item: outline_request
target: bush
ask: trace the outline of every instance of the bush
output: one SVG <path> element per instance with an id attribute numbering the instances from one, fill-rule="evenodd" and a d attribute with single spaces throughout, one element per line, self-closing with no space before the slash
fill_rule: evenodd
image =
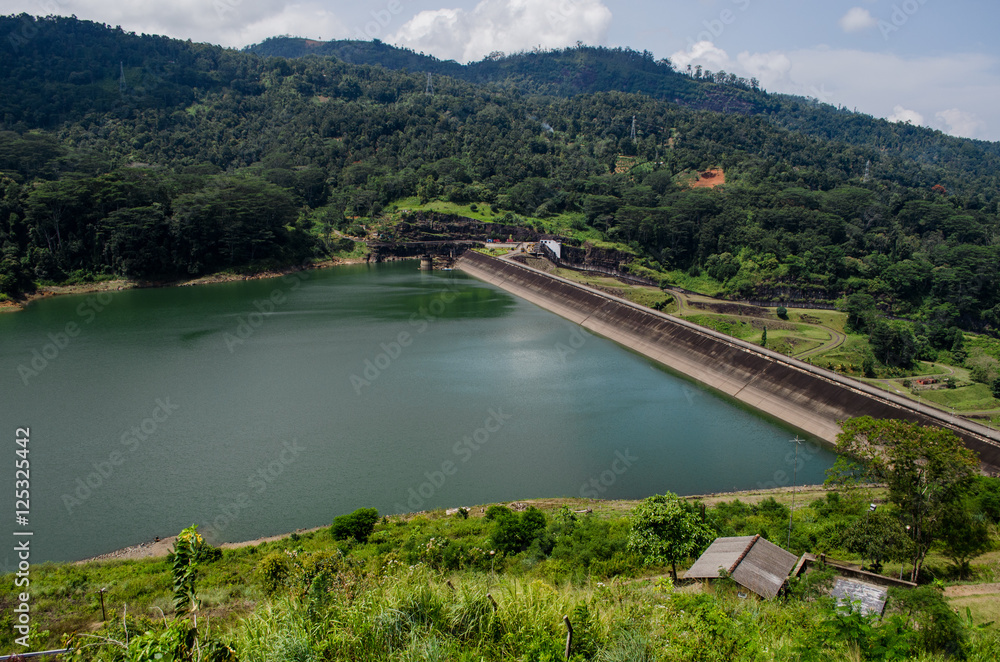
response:
<path id="1" fill-rule="evenodd" d="M 502 506 L 494 505 L 487 509 L 485 518 L 494 523 L 491 539 L 494 547 L 499 551 L 509 555 L 518 553 L 527 549 L 546 528 L 546 522 L 545 515 L 535 507 L 530 507 L 523 513 L 519 515 Z"/>
<path id="2" fill-rule="evenodd" d="M 268 593 L 274 593 L 283 585 L 289 574 L 290 568 L 288 557 L 284 554 L 280 552 L 273 552 L 259 562 L 257 566 L 257 570 L 261 577 L 264 589 Z"/>
<path id="3" fill-rule="evenodd" d="M 889 595 L 891 611 L 902 616 L 916 633 L 916 638 L 921 649 L 929 653 L 943 653 L 950 656 L 963 656 L 968 642 L 968 636 L 961 619 L 952 609 L 939 591 L 931 587 L 921 587 L 913 589 L 890 589 Z"/>
<path id="4" fill-rule="evenodd" d="M 360 508 L 349 514 L 339 516 L 334 519 L 331 529 L 331 533 L 334 539 L 339 540 L 353 539 L 362 543 L 366 542 L 373 531 L 379 519 L 378 510 L 373 508 Z"/>
<path id="5" fill-rule="evenodd" d="M 204 543 L 196 548 L 195 561 L 201 563 L 211 563 L 222 558 L 222 551 L 219 547 L 214 547 L 207 543 Z"/>
<path id="6" fill-rule="evenodd" d="M 788 318 L 788 314 L 787 309 L 783 306 L 778 306 L 776 313 L 779 318 L 787 320 Z"/>

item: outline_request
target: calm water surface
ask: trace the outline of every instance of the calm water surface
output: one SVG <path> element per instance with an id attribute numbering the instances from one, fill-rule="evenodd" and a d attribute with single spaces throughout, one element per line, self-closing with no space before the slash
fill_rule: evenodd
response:
<path id="1" fill-rule="evenodd" d="M 12 461 L 16 428 L 30 426 L 31 494 L 29 527 L 16 527 L 9 496 L 10 530 L 32 529 L 32 561 L 79 559 L 176 532 L 195 522 L 216 542 L 240 540 L 329 523 L 334 516 L 364 506 L 386 513 L 554 495 L 639 498 L 667 490 L 688 494 L 791 482 L 793 431 L 721 399 L 635 355 L 544 310 L 458 272 L 420 273 L 414 261 L 377 266 L 357 265 L 275 279 L 201 286 L 55 298 L 34 303 L 21 313 L 0 315 L 0 426 Z M 810 443 L 801 449 L 798 484 L 820 482 L 833 454 Z"/>

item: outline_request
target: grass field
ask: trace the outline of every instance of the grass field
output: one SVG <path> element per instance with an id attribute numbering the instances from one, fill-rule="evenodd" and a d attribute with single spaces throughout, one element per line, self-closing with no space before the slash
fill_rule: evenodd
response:
<path id="1" fill-rule="evenodd" d="M 554 273 L 563 278 L 584 284 L 644 306 L 667 312 L 672 312 L 677 309 L 673 297 L 654 287 L 630 285 L 611 277 L 592 275 L 568 269 L 556 269 Z"/>
<path id="2" fill-rule="evenodd" d="M 680 270 L 672 270 L 664 273 L 664 280 L 674 286 L 687 290 L 693 291 L 711 297 L 717 297 L 721 295 L 724 290 L 723 284 L 705 274 L 698 276 L 691 276 L 687 272 Z"/>
<path id="3" fill-rule="evenodd" d="M 973 383 L 960 388 L 952 389 L 925 390 L 920 392 L 920 398 L 947 408 L 953 408 L 958 412 L 980 411 L 996 409 L 1000 409 L 1000 402 L 994 397 L 990 388 L 984 384 Z"/>
<path id="4" fill-rule="evenodd" d="M 1000 595 L 994 594 L 987 594 L 950 598 L 949 604 L 962 615 L 971 614 L 972 620 L 975 624 L 995 623 L 1000 622 Z"/>

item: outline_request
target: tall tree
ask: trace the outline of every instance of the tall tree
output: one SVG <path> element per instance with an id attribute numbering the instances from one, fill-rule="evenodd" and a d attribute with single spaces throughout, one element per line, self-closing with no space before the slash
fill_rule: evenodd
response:
<path id="1" fill-rule="evenodd" d="M 862 559 L 871 561 L 873 570 L 878 572 L 884 560 L 903 561 L 912 557 L 912 542 L 896 514 L 879 510 L 875 512 L 869 512 L 856 519 L 845 532 L 843 542 L 844 548 L 851 552 L 861 555 Z"/>
<path id="2" fill-rule="evenodd" d="M 866 467 L 870 478 L 888 484 L 890 501 L 901 511 L 913 537 L 913 562 L 911 580 L 916 581 L 925 558 L 932 544 L 943 536 L 949 514 L 954 508 L 959 507 L 972 488 L 979 464 L 974 453 L 963 446 L 959 438 L 951 432 L 937 427 L 927 427 L 898 420 L 875 419 L 867 416 L 844 421 L 837 443 L 837 451 L 858 460 Z"/>
<path id="3" fill-rule="evenodd" d="M 971 560 L 991 550 L 993 546 L 990 530 L 985 514 L 978 510 L 972 502 L 958 503 L 948 511 L 943 522 L 941 536 L 944 554 L 953 562 L 961 579 L 967 577 L 971 570 Z"/>
<path id="4" fill-rule="evenodd" d="M 644 500 L 632 511 L 628 547 L 643 556 L 645 563 L 649 565 L 670 563 L 673 579 L 677 578 L 676 564 L 706 547 L 713 540 L 714 532 L 694 506 L 672 493 L 668 492 L 663 495 L 654 495 Z"/>

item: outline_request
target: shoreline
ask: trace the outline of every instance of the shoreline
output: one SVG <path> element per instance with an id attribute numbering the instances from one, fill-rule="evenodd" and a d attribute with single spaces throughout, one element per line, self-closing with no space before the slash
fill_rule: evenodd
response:
<path id="1" fill-rule="evenodd" d="M 84 294 L 103 292 L 176 287 L 187 287 L 201 285 L 275 278 L 298 272 L 324 269 L 346 265 L 368 263 L 368 258 L 332 258 L 311 264 L 245 274 L 221 272 L 186 280 L 168 281 L 135 281 L 121 278 L 97 282 L 66 285 L 41 286 L 36 291 L 19 300 L 0 301 L 0 314 L 18 312 L 23 310 L 34 301 L 63 295 Z"/>
<path id="2" fill-rule="evenodd" d="M 682 496 L 687 501 L 701 501 L 708 505 L 714 505 L 718 502 L 739 499 L 747 503 L 754 503 L 770 496 L 795 494 L 796 498 L 801 500 L 801 507 L 817 495 L 829 492 L 831 488 L 821 485 L 803 485 L 795 487 L 782 487 L 716 492 L 705 494 Z M 542 498 L 503 502 L 499 505 L 537 506 L 544 511 L 553 510 L 564 505 L 603 512 L 627 512 L 642 500 L 610 500 L 564 497 L 560 498 Z M 164 558 L 171 552 L 173 543 L 177 539 L 176 535 L 152 541 L 147 541 L 99 555 L 67 563 L 78 565 L 99 562 Z M 221 549 L 235 549 L 254 546 L 287 538 L 294 534 L 302 535 L 328 529 L 331 525 L 323 525 L 244 541 L 226 542 L 217 545 Z M 446 509 L 438 509 L 383 515 L 391 519 L 410 519 Z M 480 511 L 493 504 L 480 504 L 469 508 L 471 517 L 481 516 Z"/>

